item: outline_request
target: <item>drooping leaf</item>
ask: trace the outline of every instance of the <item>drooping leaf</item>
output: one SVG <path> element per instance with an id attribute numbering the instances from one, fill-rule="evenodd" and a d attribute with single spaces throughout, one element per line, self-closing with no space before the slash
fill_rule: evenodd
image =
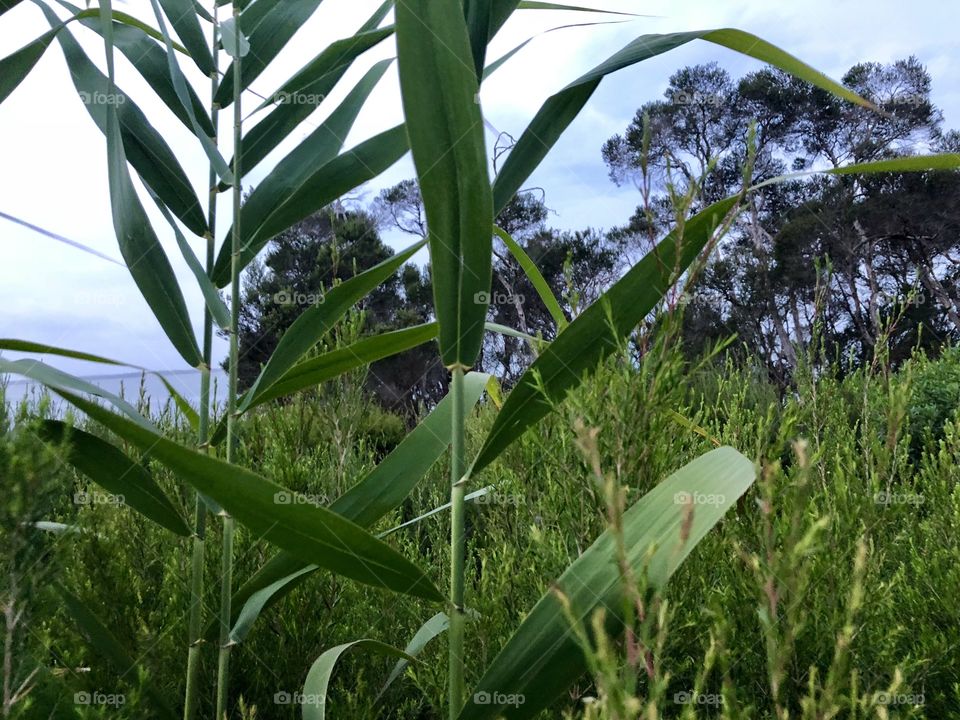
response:
<path id="1" fill-rule="evenodd" d="M 750 192 L 766 186 L 813 175 L 824 174 L 841 176 L 846 175 L 938 171 L 960 170 L 960 153 L 942 153 L 930 155 L 912 155 L 854 164 L 835 168 L 818 169 L 791 173 L 768 179 L 749 188 Z"/>
<path id="2" fill-rule="evenodd" d="M 191 119 L 179 97 L 169 74 L 167 58 L 162 48 L 140 27 L 118 22 L 118 13 L 114 13 L 114 21 L 113 36 L 115 45 L 134 66 L 173 114 L 189 129 L 193 131 Z M 189 106 L 207 135 L 213 135 L 212 125 L 203 104 L 192 87 L 187 86 Z M 82 19 L 82 24 L 98 33 L 102 32 L 99 18 Z M 69 3 L 59 0 L 61 5 L 74 12 L 79 12 L 79 8 Z M 163 41 L 162 35 L 157 31 L 157 36 Z"/>
<path id="3" fill-rule="evenodd" d="M 186 111 L 192 131 L 199 141 L 213 168 L 224 183 L 234 183 L 233 173 L 220 153 L 212 132 L 208 133 L 194 111 L 190 96 L 191 90 L 177 62 L 172 40 L 167 30 L 160 8 L 159 0 L 151 0 L 152 5 L 160 32 L 163 36 L 166 49 L 168 72 L 180 104 Z M 185 23 L 190 28 L 194 23 L 199 32 L 199 23 L 191 12 L 192 23 Z M 167 4 L 178 5 L 191 0 L 167 0 Z"/>
<path id="4" fill-rule="evenodd" d="M 416 657 L 430 641 L 444 632 L 449 628 L 449 618 L 446 613 L 441 611 L 430 618 L 420 627 L 403 651 L 409 656 Z M 378 694 L 378 699 L 384 693 L 403 672 L 409 664 L 408 660 L 401 658 L 396 664 Z"/>
<path id="5" fill-rule="evenodd" d="M 625 338 L 656 305 L 672 283 L 697 257 L 725 217 L 737 203 L 739 196 L 733 196 L 710 206 L 686 221 L 681 236 L 673 231 L 594 303 L 569 324 L 537 358 L 518 381 L 497 417 L 473 466 L 472 472 L 477 472 L 490 463 L 508 446 L 551 410 L 551 402 L 558 403 L 595 368 L 597 363 L 617 348 L 619 339 Z M 542 395 L 542 390 L 548 394 L 549 400 Z"/>
<path id="6" fill-rule="evenodd" d="M 384 60 L 375 64 L 362 78 L 337 108 L 262 180 L 241 207 L 241 226 L 245 234 L 249 233 L 254 235 L 275 210 L 296 194 L 319 171 L 336 157 L 367 99 L 393 60 Z M 231 246 L 231 230 L 224 242 L 224 249 Z"/>
<path id="7" fill-rule="evenodd" d="M 93 64 L 69 32 L 60 32 L 57 37 L 65 56 L 73 82 L 89 114 L 103 133 L 107 134 L 107 108 L 115 108 L 122 137 L 124 153 L 141 178 L 164 202 L 171 211 L 196 235 L 202 237 L 207 230 L 203 209 L 179 162 L 162 137 L 151 125 L 132 99 L 118 88 L 112 90 L 107 77 Z M 40 4 L 52 27 L 58 22 L 56 15 L 47 7 Z"/>
<path id="8" fill-rule="evenodd" d="M 243 163 L 248 170 L 252 169 L 312 113 L 319 105 L 311 100 L 322 101 L 333 89 L 350 67 L 355 59 L 393 34 L 393 28 L 376 29 L 392 5 L 392 0 L 387 0 L 363 25 L 354 36 L 333 42 L 286 82 L 256 109 L 260 110 L 272 104 L 275 108 L 248 132 L 243 141 Z"/>
<path id="9" fill-rule="evenodd" d="M 492 222 L 493 212 L 487 168 L 483 121 L 478 100 L 479 86 L 461 3 L 457 0 L 407 0 L 396 7 L 398 59 L 404 111 L 428 225 L 435 311 L 440 327 L 439 335 L 441 356 L 444 366 L 470 368 L 475 361 L 482 341 L 491 279 Z"/>
<path id="10" fill-rule="evenodd" d="M 231 642 L 236 643 L 242 642 L 248 635 L 254 623 L 272 597 L 288 584 L 293 582 L 303 575 L 318 568 L 314 565 L 303 565 L 299 569 L 256 592 L 251 595 L 243 605 L 229 635 Z"/>
<path id="11" fill-rule="evenodd" d="M 61 23 L 57 26 L 0 61 L 0 104 L 10 95 L 29 73 L 39 60 L 47 48 L 66 23 Z"/>
<path id="12" fill-rule="evenodd" d="M 58 581 L 54 581 L 53 586 L 61 598 L 68 613 L 96 652 L 94 658 L 108 662 L 120 678 L 129 677 L 132 683 L 136 680 L 136 669 L 140 663 L 127 651 L 116 637 L 81 599 L 69 591 Z M 148 683 L 144 685 L 144 692 L 150 701 L 150 711 L 171 720 L 179 717 L 168 704 L 164 693 L 152 684 Z"/>
<path id="13" fill-rule="evenodd" d="M 540 2 L 532 0 L 521 0 L 518 5 L 518 9 L 527 10 L 545 10 L 568 11 L 586 12 L 636 17 L 644 17 L 646 16 L 629 13 L 582 6 L 577 6 L 548 2 Z"/>
<path id="14" fill-rule="evenodd" d="M 153 425 L 145 418 L 129 403 L 120 397 L 109 392 L 92 383 L 59 370 L 36 360 L 24 359 L 11 361 L 0 358 L 0 373 L 14 374 L 30 379 L 56 391 L 66 390 L 91 395 L 111 403 L 133 421 L 145 428 L 153 429 Z"/>
<path id="15" fill-rule="evenodd" d="M 437 323 L 428 323 L 384 333 L 360 340 L 345 347 L 336 349 L 294 365 L 268 388 L 256 394 L 244 397 L 239 404 L 239 411 L 243 412 L 271 400 L 288 395 L 309 387 L 313 387 L 341 375 L 346 372 L 395 355 L 435 339 L 437 334 Z"/>
<path id="16" fill-rule="evenodd" d="M 389 656 L 403 658 L 410 662 L 415 660 L 411 656 L 393 647 L 371 639 L 362 639 L 334 647 L 326 651 L 314 662 L 309 671 L 305 682 L 303 694 L 305 700 L 303 706 L 303 720 L 324 720 L 325 714 L 327 693 L 329 682 L 336 664 L 342 654 L 352 648 L 359 647 Z"/>
<path id="17" fill-rule="evenodd" d="M 518 243 L 502 228 L 495 226 L 493 231 L 505 244 L 520 266 L 538 294 L 559 329 L 561 329 L 567 324 L 567 320 L 559 303 L 546 281 L 534 262 Z"/>
<path id="18" fill-rule="evenodd" d="M 66 452 L 66 461 L 110 493 L 122 497 L 124 503 L 159 525 L 180 536 L 190 536 L 191 531 L 181 514 L 143 466 L 132 460 L 119 449 L 108 442 L 77 428 L 72 428 L 60 421 L 46 419 L 41 426 L 43 438 L 57 445 Z"/>
<path id="19" fill-rule="evenodd" d="M 345 193 L 372 179 L 393 165 L 407 152 L 408 146 L 404 126 L 399 126 L 375 136 L 322 165 L 256 228 L 242 223 L 244 239 L 240 257 L 241 267 L 246 266 L 273 237 L 338 199 Z M 217 257 L 212 278 L 218 287 L 225 287 L 230 281 L 230 258 L 229 245 L 224 245 Z"/>
<path id="20" fill-rule="evenodd" d="M 275 350 L 248 392 L 251 398 L 267 390 L 289 370 L 331 330 L 345 316 L 349 309 L 392 275 L 424 245 L 422 241 L 334 287 L 325 294 L 322 303 L 313 305 L 302 313 L 291 325 L 280 339 Z"/>
<path id="21" fill-rule="evenodd" d="M 299 0 L 295 2 L 254 2 L 241 13 L 239 22 L 241 34 L 249 40 L 249 51 L 241 65 L 241 88 L 246 89 L 276 57 L 294 34 L 310 17 L 320 4 L 321 0 Z M 234 66 L 232 63 L 224 75 L 215 100 L 223 109 L 232 103 Z M 221 37 L 226 38 L 230 33 L 224 32 Z"/>
<path id="22" fill-rule="evenodd" d="M 698 39 L 705 40 L 768 63 L 840 97 L 868 107 L 872 105 L 852 91 L 775 46 L 750 33 L 728 28 L 722 29 L 664 34 L 651 34 L 639 36 L 621 50 L 549 98 L 542 106 L 509 154 L 494 183 L 494 212 L 501 212 L 583 108 L 605 76 Z"/>
<path id="23" fill-rule="evenodd" d="M 184 46 L 189 50 L 190 56 L 202 72 L 209 77 L 212 73 L 216 71 L 208 43 L 200 24 L 194 0 L 160 0 L 164 12 L 179 36 Z"/>
<path id="24" fill-rule="evenodd" d="M 731 447 L 721 447 L 701 456 L 657 485 L 623 515 L 623 539 L 628 563 L 637 577 L 644 573 L 650 588 L 662 588 L 687 556 L 751 485 L 756 475 L 753 463 Z M 487 669 L 460 714 L 458 720 L 491 720 L 502 717 L 513 720 L 535 717 L 587 671 L 584 656 L 554 589 L 541 598 Z M 555 581 L 555 588 L 566 597 L 574 617 L 588 625 L 596 609 L 604 609 L 606 633 L 615 638 L 623 633 L 623 581 L 616 558 L 616 539 L 608 529 Z M 510 701 L 521 695 L 522 704 Z"/>
<path id="25" fill-rule="evenodd" d="M 225 52 L 232 58 L 245 57 L 249 54 L 250 48 L 249 40 L 242 30 L 238 33 L 236 20 L 232 17 L 224 20 L 220 24 L 220 39 Z"/>
<path id="26" fill-rule="evenodd" d="M 453 405 L 450 396 L 444 398 L 430 414 L 374 469 L 330 506 L 331 510 L 363 527 L 369 527 L 401 504 L 434 464 L 444 455 L 450 443 Z M 290 552 L 280 552 L 274 556 L 233 595 L 232 607 L 243 608 L 255 594 L 266 588 L 276 585 L 265 603 L 258 602 L 258 611 L 272 604 L 291 591 L 313 571 L 320 568 L 310 564 L 308 573 L 299 572 L 309 566 Z M 464 414 L 469 414 L 478 401 L 491 376 L 480 373 L 468 373 L 464 380 Z M 215 635 L 216 625 L 211 625 L 204 636 L 211 637 Z"/>
<path id="27" fill-rule="evenodd" d="M 59 395 L 93 419 L 171 469 L 184 481 L 219 504 L 233 517 L 257 536 L 286 550 L 307 563 L 313 563 L 361 583 L 432 601 L 442 601 L 442 595 L 425 573 L 413 563 L 357 525 L 332 511 L 307 502 L 285 502 L 283 498 L 295 495 L 281 486 L 250 471 L 184 447 L 72 393 L 56 389 Z"/>

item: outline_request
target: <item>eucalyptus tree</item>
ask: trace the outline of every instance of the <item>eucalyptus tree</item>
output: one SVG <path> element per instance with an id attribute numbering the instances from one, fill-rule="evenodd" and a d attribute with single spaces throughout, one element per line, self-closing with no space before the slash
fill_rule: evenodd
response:
<path id="1" fill-rule="evenodd" d="M 394 25 L 379 28 L 391 5 L 383 4 L 357 34 L 325 48 L 276 92 L 325 96 L 361 52 L 395 34 L 405 122 L 342 152 L 342 139 L 390 61 L 374 64 L 319 127 L 278 163 L 241 206 L 241 182 L 311 111 L 299 103 L 261 104 L 262 119 L 244 133 L 243 94 L 320 2 L 232 2 L 232 17 L 224 20 L 188 0 L 152 0 L 157 28 L 113 10 L 106 0 L 90 11 L 67 7 L 66 21 L 38 0 L 52 30 L 0 62 L 0 100 L 20 82 L 55 38 L 62 45 L 78 91 L 119 99 L 113 66 L 115 48 L 128 56 L 180 121 L 192 130 L 212 169 L 211 192 L 231 193 L 231 227 L 219 243 L 176 158 L 132 100 L 86 107 L 106 137 L 114 225 L 127 266 L 167 337 L 189 364 L 202 370 L 210 365 L 194 335 L 181 290 L 129 172 L 131 166 L 170 223 L 204 296 L 211 319 L 231 334 L 231 356 L 235 356 L 240 271 L 279 233 L 386 169 L 412 149 L 425 211 L 427 238 L 329 290 L 323 303 L 309 308 L 288 329 L 248 390 L 237 394 L 234 361 L 225 423 L 211 429 L 207 445 L 226 444 L 225 458 L 175 442 L 123 401 L 75 377 L 29 360 L 1 361 L 0 369 L 39 380 L 142 456 L 52 420 L 46 426 L 71 442 L 70 462 L 107 488 L 123 487 L 129 505 L 177 535 L 198 535 L 150 475 L 148 460 L 167 466 L 224 520 L 222 601 L 218 617 L 190 641 L 219 638 L 217 717 L 226 717 L 230 649 L 249 635 L 263 609 L 316 572 L 332 573 L 424 605 L 427 635 L 449 627 L 449 718 L 533 718 L 585 672 L 586 662 L 555 591 L 540 599 L 467 697 L 465 505 L 468 487 L 519 437 L 555 408 L 657 305 L 667 290 L 727 226 L 744 193 L 734 193 L 681 220 L 652 251 L 571 322 L 557 311 L 558 333 L 515 384 L 476 455 L 468 457 L 463 422 L 491 378 L 473 371 L 486 331 L 512 331 L 486 324 L 495 216 L 521 188 L 606 76 L 694 40 L 704 40 L 771 63 L 852 103 L 869 104 L 856 94 L 761 39 L 742 31 L 725 29 L 642 36 L 550 97 L 527 126 L 491 184 L 479 92 L 481 81 L 521 48 L 488 64 L 487 44 L 517 10 L 551 8 L 555 4 L 514 0 L 397 0 Z M 379 465 L 328 506 L 274 501 L 283 487 L 233 462 L 238 421 L 261 404 L 434 339 L 451 377 L 451 392 Z M 589 617 L 598 607 L 623 608 L 623 573 L 641 572 L 658 588 L 754 481 L 754 464 L 733 448 L 715 449 L 670 476 L 623 514 L 555 583 L 575 617 Z M 450 446 L 451 563 L 446 597 L 435 582 L 438 573 L 403 555 L 370 528 L 403 500 Z M 304 359 L 358 301 L 388 279 L 425 244 L 430 251 L 435 321 L 373 337 Z M 234 158 L 225 160 L 212 115 L 195 101 L 180 65 L 183 59 L 212 76 L 212 110 L 233 108 Z M 235 521 L 279 551 L 234 591 L 230 542 Z M 349 640 L 324 652 L 307 672 L 304 693 L 324 696 L 338 658 L 351 647 L 411 659 L 413 644 L 404 652 L 369 638 Z M 105 657 L 126 672 L 133 657 L 68 589 L 62 589 L 65 604 Z M 831 169 L 833 174 L 957 167 L 960 155 L 949 154 Z M 73 40 L 74 23 L 87 21 L 105 40 L 107 74 L 98 69 Z M 6 339 L 0 349 L 40 352 L 99 362 L 116 362 L 89 353 Z M 535 265 L 509 242 L 549 309 L 559 310 Z M 200 28 L 211 21 L 229 64 L 222 74 Z M 606 631 L 617 636 L 631 620 L 629 610 L 608 612 Z M 207 242 L 206 265 L 194 256 L 180 226 Z M 188 675 L 185 715 L 194 709 L 199 678 Z M 700 493 L 724 499 L 695 507 L 683 499 Z M 304 705 L 304 718 L 324 718 L 324 703 Z M 216 288 L 230 286 L 230 311 L 217 301 Z M 163 712 L 166 700 L 154 692 L 153 706 Z M 168 20 L 181 44 L 165 29 Z"/>

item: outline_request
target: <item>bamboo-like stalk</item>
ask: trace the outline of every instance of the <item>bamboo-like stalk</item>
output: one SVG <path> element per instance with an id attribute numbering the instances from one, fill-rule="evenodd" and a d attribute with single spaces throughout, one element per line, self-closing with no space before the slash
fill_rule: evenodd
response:
<path id="1" fill-rule="evenodd" d="M 191 567 L 191 601 L 189 623 L 189 643 L 183 716 L 184 720 L 193 720 L 196 715 L 199 693 L 199 675 L 202 644 L 202 617 L 206 516 L 206 506 L 198 492 L 195 498 L 195 534 L 193 540 Z M 198 445 L 202 451 L 208 451 L 210 415 L 210 391 L 212 355 L 213 317 L 205 302 L 204 304 L 203 364 L 201 368 L 199 411 Z M 208 212 L 208 233 L 206 237 L 206 249 L 205 266 L 207 273 L 211 274 L 215 259 L 216 213 L 218 175 L 211 161 L 209 173 Z M 219 106 L 214 100 L 219 86 L 218 63 L 218 9 L 215 1 L 212 8 L 214 21 L 211 33 L 211 48 L 214 70 L 211 74 L 211 98 L 210 115 L 215 134 L 218 130 Z M 213 140 L 216 145 L 217 139 L 216 133 Z"/>
<path id="2" fill-rule="evenodd" d="M 228 463 L 235 462 L 237 440 L 236 431 L 236 408 L 238 369 L 238 334 L 240 291 L 240 242 L 241 230 L 240 219 L 242 166 L 241 59 L 238 51 L 233 60 L 234 155 L 232 205 L 233 223 L 231 233 L 231 313 L 229 333 L 229 369 L 227 417 L 226 457 Z M 234 520 L 224 512 L 220 614 L 220 645 L 218 661 L 216 715 L 217 720 L 224 720 L 227 716 L 227 706 L 229 687 L 230 630 L 233 558 Z M 240 16 L 241 9 L 238 0 L 233 0 L 234 48 L 241 46 Z"/>
<path id="3" fill-rule="evenodd" d="M 467 480 L 465 474 L 464 386 L 463 368 L 457 367 L 452 370 L 451 391 L 452 406 L 451 465 L 450 471 L 451 487 L 451 564 L 448 685 L 449 720 L 456 720 L 463 702 L 464 684 L 464 659 L 465 617 L 463 605 L 466 545 L 465 530 L 465 487 Z"/>

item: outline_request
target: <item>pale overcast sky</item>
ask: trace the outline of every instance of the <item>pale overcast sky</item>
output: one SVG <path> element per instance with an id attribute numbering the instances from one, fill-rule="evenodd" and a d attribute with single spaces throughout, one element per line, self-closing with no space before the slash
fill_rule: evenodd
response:
<path id="1" fill-rule="evenodd" d="M 914 54 L 927 66 L 933 78 L 933 100 L 944 111 L 946 127 L 960 127 L 960 46 L 957 39 L 960 5 L 954 0 L 806 0 L 790 3 L 767 0 L 580 0 L 574 3 L 656 16 L 621 24 L 564 30 L 537 38 L 486 83 L 480 98 L 491 126 L 518 136 L 545 98 L 640 34 L 733 26 L 762 36 L 837 79 L 856 61 L 888 62 Z M 112 257 L 120 258 L 111 222 L 103 138 L 76 96 L 58 44 L 54 42 L 27 80 L 0 107 L 0 210 L 76 240 Z M 26 339 L 105 355 L 159 370 L 180 370 L 186 366 L 167 341 L 125 269 L 0 219 L 0 336 Z M 608 227 L 624 222 L 639 201 L 634 190 L 610 184 L 599 152 L 603 140 L 626 127 L 639 104 L 661 96 L 670 73 L 685 65 L 716 60 L 736 77 L 761 66 L 724 49 L 699 41 L 608 78 L 528 184 L 546 188 L 548 205 L 559 212 L 550 222 L 560 228 Z M 330 41 L 352 33 L 382 0 L 326 0 L 267 72 L 253 84 L 256 91 L 267 96 Z M 183 126 L 167 111 L 118 52 L 118 84 L 133 97 L 170 144 L 202 197 L 207 175 L 205 155 Z M 402 120 L 394 66 L 375 92 L 348 139 L 347 147 Z M 576 13 L 518 12 L 494 42 L 488 58 L 494 59 L 532 35 L 558 25 L 604 18 Z M 26 1 L 0 18 L 0 57 L 6 56 L 48 29 L 39 8 Z M 163 219 L 151 214 L 183 287 L 199 333 L 201 298 Z M 391 39 L 356 66 L 324 108 L 328 110 L 374 61 L 395 53 Z M 311 129 L 306 125 L 244 181 L 252 186 Z M 408 158 L 366 188 L 368 200 L 379 189 L 414 174 Z M 102 66 L 102 40 L 90 31 L 73 25 L 89 55 Z M 114 1 L 116 7 L 154 23 L 149 0 Z M 79 374 L 103 373 L 97 366 L 49 358 L 50 363 Z M 195 71 L 190 75 L 201 98 L 208 97 L 206 81 Z"/>

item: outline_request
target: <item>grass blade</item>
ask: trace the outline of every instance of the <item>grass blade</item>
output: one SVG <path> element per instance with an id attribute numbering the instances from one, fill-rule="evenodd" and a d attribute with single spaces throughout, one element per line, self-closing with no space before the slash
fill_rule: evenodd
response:
<path id="1" fill-rule="evenodd" d="M 567 325 L 567 319 L 558 301 L 534 262 L 519 244 L 505 231 L 495 225 L 494 232 L 505 244 L 519 264 L 541 299 L 560 330 Z"/>
<path id="2" fill-rule="evenodd" d="M 706 453 L 667 478 L 636 503 L 623 516 L 623 539 L 629 565 L 636 573 L 644 572 L 651 587 L 661 588 L 698 543 L 748 489 L 756 477 L 753 463 L 729 446 Z M 538 602 L 489 667 L 474 690 L 474 701 L 467 701 L 458 720 L 491 720 L 500 717 L 516 720 L 535 717 L 587 671 L 584 656 L 553 589 Z M 568 568 L 554 584 L 566 597 L 576 618 L 589 621 L 596 609 L 605 608 L 607 630 L 614 638 L 622 633 L 623 582 L 616 560 L 615 537 L 608 529 Z M 523 704 L 506 705 L 496 699 L 522 694 Z M 709 498 L 710 502 L 687 502 L 700 497 Z"/>
<path id="3" fill-rule="evenodd" d="M 493 213 L 485 153 L 484 128 L 478 99 L 478 81 L 461 4 L 456 0 L 406 0 L 397 5 L 396 17 L 399 73 L 408 132 L 428 223 L 435 310 L 440 327 L 440 353 L 445 367 L 471 368 L 480 350 L 491 280 L 492 224 Z"/>
<path id="4" fill-rule="evenodd" d="M 159 0 L 164 12 L 170 21 L 187 50 L 199 69 L 208 77 L 217 70 L 214 64 L 213 59 L 198 17 L 194 0 Z"/>
<path id="5" fill-rule="evenodd" d="M 360 340 L 345 347 L 339 348 L 294 365 L 269 387 L 253 395 L 249 395 L 240 402 L 239 409 L 243 412 L 271 400 L 292 394 L 301 390 L 318 385 L 352 370 L 417 347 L 437 337 L 437 323 L 428 323 L 381 334 Z"/>
<path id="6" fill-rule="evenodd" d="M 249 391 L 250 398 L 255 397 L 257 393 L 265 391 L 285 374 L 335 326 L 355 304 L 392 275 L 424 245 L 422 241 L 334 287 L 325 294 L 323 303 L 312 306 L 302 313 L 291 325 L 280 339 L 273 353 Z"/>
<path id="7" fill-rule="evenodd" d="M 537 358 L 519 380 L 499 413 L 473 466 L 471 474 L 484 468 L 517 438 L 550 411 L 551 403 L 558 403 L 595 368 L 597 363 L 618 348 L 618 340 L 626 337 L 662 297 L 672 283 L 694 260 L 704 248 L 716 229 L 738 202 L 740 196 L 733 196 L 712 205 L 686 221 L 681 238 L 673 231 L 594 303 L 565 328 Z M 549 401 L 541 395 L 546 391 Z"/>
<path id="8" fill-rule="evenodd" d="M 92 610 L 79 598 L 70 592 L 61 583 L 54 581 L 54 587 L 60 596 L 67 611 L 99 657 L 105 659 L 122 677 L 139 667 L 138 661 L 132 657 L 108 628 L 103 624 Z M 173 710 L 167 703 L 164 694 L 148 682 L 145 686 L 145 692 L 151 703 L 151 712 L 172 720 L 177 717 Z"/>
<path id="9" fill-rule="evenodd" d="M 284 549 L 308 563 L 313 563 L 361 583 L 432 601 L 441 601 L 443 596 L 423 571 L 388 545 L 333 511 L 307 503 L 283 503 L 278 496 L 289 491 L 256 473 L 186 448 L 76 395 L 54 388 L 64 399 L 120 437 L 143 450 L 175 472 L 180 478 L 222 506 L 231 516 L 251 530 L 255 535 Z"/>
<path id="10" fill-rule="evenodd" d="M 123 497 L 123 503 L 159 525 L 180 536 L 187 537 L 192 535 L 186 521 L 143 466 L 132 460 L 115 446 L 95 436 L 60 421 L 46 420 L 41 427 L 43 438 L 66 450 L 67 462 L 109 492 Z"/>
<path id="11" fill-rule="evenodd" d="M 651 34 L 639 36 L 621 50 L 549 98 L 540 109 L 508 156 L 494 184 L 494 212 L 502 210 L 544 158 L 566 129 L 583 108 L 605 76 L 698 39 L 719 45 L 770 64 L 852 102 L 868 107 L 872 105 L 852 91 L 812 68 L 795 57 L 754 35 L 735 29 L 718 29 L 668 34 Z"/>
<path id="12" fill-rule="evenodd" d="M 305 682 L 303 694 L 306 699 L 303 706 L 303 720 L 324 720 L 327 694 L 330 679 L 336 664 L 342 654 L 348 650 L 359 647 L 389 656 L 404 658 L 409 662 L 415 660 L 411 656 L 389 645 L 370 639 L 362 639 L 334 647 L 326 651 L 314 662 L 309 671 Z"/>
<path id="13" fill-rule="evenodd" d="M 280 206 L 274 209 L 256 229 L 245 223 L 244 238 L 240 258 L 241 266 L 246 266 L 274 236 L 336 200 L 345 193 L 372 179 L 398 161 L 409 150 L 404 126 L 398 126 L 379 134 L 317 168 Z M 217 258 L 212 277 L 217 287 L 223 287 L 229 282 L 230 266 L 230 253 L 225 244 Z"/>
<path id="14" fill-rule="evenodd" d="M 255 2 L 248 6 L 239 17 L 240 31 L 248 38 L 250 50 L 241 63 L 241 88 L 246 89 L 275 58 L 294 34 L 309 18 L 323 0 L 300 0 L 296 2 Z M 215 100 L 223 109 L 232 103 L 234 66 L 232 63 L 224 75 Z"/>
<path id="15" fill-rule="evenodd" d="M 159 133 L 151 126 L 146 117 L 132 99 L 118 88 L 112 89 L 108 79 L 90 60 L 70 32 L 60 32 L 57 37 L 65 56 L 75 88 L 82 99 L 89 99 L 84 103 L 88 113 L 106 137 L 108 128 L 108 108 L 116 111 L 126 157 L 142 179 L 164 202 L 171 211 L 196 235 L 202 237 L 207 230 L 204 214 L 196 195 L 179 162 Z M 58 22 L 56 15 L 44 5 L 40 5 L 52 27 Z"/>
<path id="16" fill-rule="evenodd" d="M 450 442 L 453 405 L 448 395 L 380 464 L 330 506 L 331 510 L 363 527 L 369 527 L 401 504 L 435 463 L 444 455 Z M 254 595 L 265 588 L 276 585 L 267 602 L 259 606 L 260 610 L 274 603 L 304 580 L 309 573 L 299 574 L 302 569 L 309 567 L 310 572 L 319 569 L 316 565 L 308 565 L 289 552 L 280 552 L 271 559 L 235 593 L 233 601 L 235 607 L 245 606 Z M 491 376 L 480 373 L 468 373 L 464 379 L 464 414 L 471 413 Z M 207 634 L 215 632 L 215 627 L 210 627 Z"/>
<path id="17" fill-rule="evenodd" d="M 414 658 L 424 649 L 429 642 L 444 632 L 449 628 L 449 618 L 445 612 L 439 612 L 424 623 L 415 634 L 404 650 L 405 654 Z M 403 672 L 409 664 L 409 660 L 402 658 L 396 663 L 383 686 L 378 694 L 378 699 L 384 693 Z"/>

